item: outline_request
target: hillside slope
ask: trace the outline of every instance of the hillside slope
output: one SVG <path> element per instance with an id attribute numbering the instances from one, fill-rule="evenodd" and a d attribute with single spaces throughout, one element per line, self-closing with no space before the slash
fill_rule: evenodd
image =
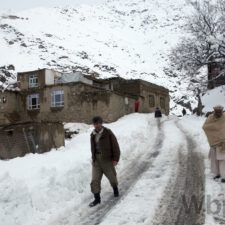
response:
<path id="1" fill-rule="evenodd" d="M 37 8 L 24 11 L 12 15 L 2 14 L 0 22 L 0 43 L 1 47 L 0 66 L 12 65 L 16 68 L 12 75 L 5 76 L 5 67 L 0 68 L 1 73 L 0 84 L 7 85 L 8 81 L 15 80 L 15 72 L 33 70 L 39 68 L 52 68 L 65 71 L 70 71 L 79 69 L 89 74 L 93 74 L 104 78 L 114 76 L 120 76 L 126 78 L 140 78 L 166 87 L 170 89 L 172 98 L 171 106 L 175 112 L 178 109 L 173 102 L 179 102 L 182 97 L 184 101 L 194 101 L 193 93 L 187 90 L 190 83 L 189 79 L 184 79 L 173 74 L 169 66 L 169 57 L 170 51 L 184 35 L 185 21 L 186 17 L 191 9 L 185 0 L 153 0 L 149 1 L 141 0 L 109 0 L 94 6 L 88 5 L 84 5 L 75 8 L 71 7 L 61 8 Z M 189 96 L 190 98 L 186 99 L 182 96 Z"/>

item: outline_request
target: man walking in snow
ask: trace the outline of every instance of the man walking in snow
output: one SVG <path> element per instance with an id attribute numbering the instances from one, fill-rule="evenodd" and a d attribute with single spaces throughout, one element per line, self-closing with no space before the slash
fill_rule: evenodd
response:
<path id="1" fill-rule="evenodd" d="M 162 115 L 161 110 L 157 107 L 156 106 L 155 113 L 155 117 L 157 121 L 156 120 L 158 128 L 160 129 L 160 122 Z"/>
<path id="2" fill-rule="evenodd" d="M 223 106 L 218 105 L 214 107 L 214 111 L 206 120 L 203 126 L 203 128 L 207 137 L 210 147 L 209 157 L 211 161 L 211 170 L 214 175 L 215 175 L 214 179 L 219 179 L 221 176 L 221 182 L 225 183 L 225 115 L 223 112 Z"/>
<path id="3" fill-rule="evenodd" d="M 91 142 L 92 164 L 92 173 L 91 190 L 94 195 L 94 201 L 89 204 L 90 207 L 94 207 L 101 202 L 100 194 L 101 188 L 101 181 L 103 174 L 107 177 L 113 189 L 114 195 L 115 197 L 119 197 L 118 184 L 115 167 L 119 161 L 120 155 L 120 150 L 119 145 L 115 136 L 111 130 L 103 126 L 103 121 L 101 117 L 97 116 L 92 119 L 94 130 L 91 135 Z"/>
<path id="4" fill-rule="evenodd" d="M 162 116 L 161 110 L 157 107 L 155 111 L 155 118 L 161 118 Z"/>

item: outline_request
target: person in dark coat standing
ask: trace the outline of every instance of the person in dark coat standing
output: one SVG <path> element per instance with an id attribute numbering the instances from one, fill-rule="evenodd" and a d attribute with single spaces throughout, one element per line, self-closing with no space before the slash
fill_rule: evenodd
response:
<path id="1" fill-rule="evenodd" d="M 185 116 L 187 112 L 186 111 L 184 107 L 182 111 L 183 116 Z"/>
<path id="2" fill-rule="evenodd" d="M 155 111 L 155 118 L 161 118 L 162 116 L 161 110 L 157 107 Z"/>
<path id="3" fill-rule="evenodd" d="M 92 164 L 92 173 L 91 190 L 94 195 L 94 201 L 89 204 L 90 207 L 93 207 L 101 203 L 101 199 L 100 195 L 101 189 L 101 182 L 103 174 L 107 177 L 113 189 L 114 197 L 118 197 L 119 195 L 118 184 L 116 172 L 115 167 L 118 163 L 120 158 L 120 149 L 119 145 L 115 136 L 111 130 L 103 126 L 103 121 L 101 117 L 97 116 L 92 119 L 94 130 L 91 134 L 91 142 Z"/>

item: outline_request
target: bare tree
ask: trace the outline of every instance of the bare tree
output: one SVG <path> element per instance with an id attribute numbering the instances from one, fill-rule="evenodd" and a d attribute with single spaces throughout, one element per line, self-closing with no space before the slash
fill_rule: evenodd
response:
<path id="1" fill-rule="evenodd" d="M 224 24 L 225 18 L 225 0 L 197 0 L 193 1 L 187 0 L 193 7 L 193 13 L 188 19 L 186 28 L 189 35 L 188 37 L 183 39 L 171 53 L 171 59 L 172 65 L 176 67 L 176 69 L 181 70 L 185 73 L 192 76 L 203 66 L 221 57 L 225 59 L 225 28 Z"/>

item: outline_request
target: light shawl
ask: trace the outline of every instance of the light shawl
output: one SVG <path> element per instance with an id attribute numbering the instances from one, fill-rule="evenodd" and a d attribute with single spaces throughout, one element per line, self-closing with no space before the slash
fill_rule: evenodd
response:
<path id="1" fill-rule="evenodd" d="M 203 126 L 203 129 L 206 135 L 210 146 L 220 145 L 221 144 L 225 142 L 225 114 L 223 114 L 220 118 L 216 118 L 213 114 L 208 117 Z"/>

